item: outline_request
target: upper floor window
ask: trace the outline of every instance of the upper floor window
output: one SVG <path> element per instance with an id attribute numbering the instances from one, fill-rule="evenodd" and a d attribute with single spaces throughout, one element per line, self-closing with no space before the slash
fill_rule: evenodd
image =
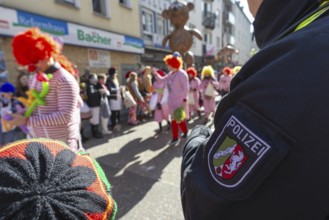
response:
<path id="1" fill-rule="evenodd" d="M 119 3 L 125 6 L 125 7 L 132 8 L 132 0 L 119 0 Z"/>
<path id="2" fill-rule="evenodd" d="M 166 20 L 160 16 L 157 16 L 157 33 L 161 35 L 166 35 Z"/>
<path id="3" fill-rule="evenodd" d="M 92 0 L 93 7 L 93 11 L 100 14 L 105 16 L 109 16 L 109 3 L 108 1 L 110 0 Z"/>
<path id="4" fill-rule="evenodd" d="M 74 6 L 75 7 L 80 8 L 80 0 L 56 0 L 56 2 L 61 3 L 68 5 Z"/>
<path id="5" fill-rule="evenodd" d="M 142 13 L 142 21 L 143 31 L 146 32 L 152 33 L 154 29 L 154 24 L 153 13 L 149 11 L 143 10 Z"/>

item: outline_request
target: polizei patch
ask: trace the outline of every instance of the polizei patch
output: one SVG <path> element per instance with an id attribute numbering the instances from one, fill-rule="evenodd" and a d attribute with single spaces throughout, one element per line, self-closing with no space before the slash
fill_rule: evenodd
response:
<path id="1" fill-rule="evenodd" d="M 231 116 L 225 125 L 219 136 L 211 147 L 208 154 L 208 165 L 211 175 L 216 182 L 226 188 L 234 188 L 240 185 L 248 176 L 264 157 L 271 147 L 245 125 L 238 120 L 235 116 Z"/>

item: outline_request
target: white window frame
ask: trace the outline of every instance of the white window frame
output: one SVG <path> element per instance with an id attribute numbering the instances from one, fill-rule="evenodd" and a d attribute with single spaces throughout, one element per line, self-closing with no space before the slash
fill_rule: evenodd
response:
<path id="1" fill-rule="evenodd" d="M 153 12 L 145 9 L 142 9 L 142 27 L 143 33 L 150 34 L 152 35 L 153 34 L 155 29 L 154 14 Z M 147 15 L 151 15 L 151 23 L 152 24 L 148 25 L 146 20 L 147 20 L 146 14 Z M 151 26 L 151 30 L 145 29 L 144 28 L 144 24 L 145 26 L 146 27 Z"/>
<path id="2" fill-rule="evenodd" d="M 119 0 L 120 5 L 121 5 L 130 9 L 134 8 L 133 7 L 133 1 L 131 0 Z"/>
<path id="3" fill-rule="evenodd" d="M 165 19 L 161 16 L 160 15 L 156 15 L 156 33 L 163 36 L 167 34 L 167 26 L 166 19 Z M 159 29 L 160 27 L 161 25 L 161 30 Z"/>
<path id="4" fill-rule="evenodd" d="M 56 0 L 56 2 L 57 2 L 73 6 L 77 8 L 80 8 L 80 0 Z"/>

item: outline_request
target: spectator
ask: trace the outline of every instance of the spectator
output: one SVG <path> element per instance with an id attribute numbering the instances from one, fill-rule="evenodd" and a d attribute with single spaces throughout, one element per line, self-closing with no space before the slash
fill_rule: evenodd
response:
<path id="1" fill-rule="evenodd" d="M 101 96 L 100 116 L 100 120 L 102 133 L 103 135 L 107 135 L 112 133 L 108 128 L 109 118 L 110 120 L 111 112 L 109 102 L 110 92 L 105 84 L 106 80 L 106 75 L 104 74 L 99 74 L 98 77 L 98 82 L 101 86 L 104 91 L 104 92 Z"/>
<path id="2" fill-rule="evenodd" d="M 87 84 L 87 90 L 86 88 L 87 94 L 87 104 L 90 108 L 92 117 L 89 121 L 90 121 L 92 134 L 94 138 L 103 138 L 103 136 L 100 130 L 101 130 L 100 125 L 99 127 L 100 121 L 100 110 L 101 98 L 105 91 L 102 87 L 98 82 L 98 79 L 97 74 L 94 73 L 89 76 L 90 78 L 88 83 Z"/>
<path id="3" fill-rule="evenodd" d="M 29 76 L 28 74 L 24 72 L 20 72 L 19 76 L 17 77 L 16 86 L 16 97 L 21 97 L 27 99 L 28 99 L 28 95 L 27 93 L 29 89 Z"/>
<path id="4" fill-rule="evenodd" d="M 130 71 L 129 76 L 126 86 L 128 90 L 134 99 L 137 104 L 129 108 L 128 117 L 128 124 L 131 125 L 136 125 L 140 123 L 137 121 L 137 105 L 138 105 L 143 105 L 144 103 L 144 99 L 139 91 L 138 87 L 137 74 L 136 72 L 131 72 Z"/>
<path id="5" fill-rule="evenodd" d="M 111 112 L 111 121 L 110 126 L 111 130 L 114 130 L 117 124 L 117 121 L 120 122 L 120 112 L 122 108 L 122 97 L 120 89 L 120 85 L 117 76 L 117 72 L 115 68 L 111 67 L 108 71 L 108 78 L 106 82 L 106 85 L 110 91 L 110 97 L 109 97 Z"/>
<path id="6" fill-rule="evenodd" d="M 23 114 L 25 111 L 25 107 L 21 102 L 17 101 L 14 95 L 15 93 L 15 88 L 11 83 L 7 82 L 6 82 L 1 85 L 0 90 L 0 97 L 1 95 L 0 104 L 0 108 L 1 130 L 1 140 L 2 138 L 0 145 L 8 144 L 9 143 L 18 140 L 26 138 L 25 135 L 22 130 L 21 130 L 17 127 L 15 125 L 11 125 L 9 120 L 10 114 L 16 113 Z"/>
<path id="7" fill-rule="evenodd" d="M 90 109 L 87 103 L 87 94 L 86 87 L 87 87 L 85 82 L 81 82 L 80 85 L 80 96 L 83 101 L 83 104 L 80 110 L 81 124 L 80 130 L 81 138 L 83 143 L 90 139 L 89 138 L 85 133 L 85 128 L 84 130 L 85 124 L 84 126 L 84 121 L 88 121 L 92 118 L 92 114 Z"/>

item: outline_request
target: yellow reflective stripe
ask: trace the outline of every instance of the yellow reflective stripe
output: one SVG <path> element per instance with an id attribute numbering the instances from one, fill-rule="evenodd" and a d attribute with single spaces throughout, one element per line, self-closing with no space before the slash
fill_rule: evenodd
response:
<path id="1" fill-rule="evenodd" d="M 299 30 L 305 27 L 315 20 L 320 16 L 327 10 L 329 6 L 328 6 L 324 8 L 319 11 L 308 18 L 306 19 L 302 22 L 295 28 L 294 32 Z M 326 0 L 321 3 L 320 7 L 327 3 L 329 0 Z"/>

